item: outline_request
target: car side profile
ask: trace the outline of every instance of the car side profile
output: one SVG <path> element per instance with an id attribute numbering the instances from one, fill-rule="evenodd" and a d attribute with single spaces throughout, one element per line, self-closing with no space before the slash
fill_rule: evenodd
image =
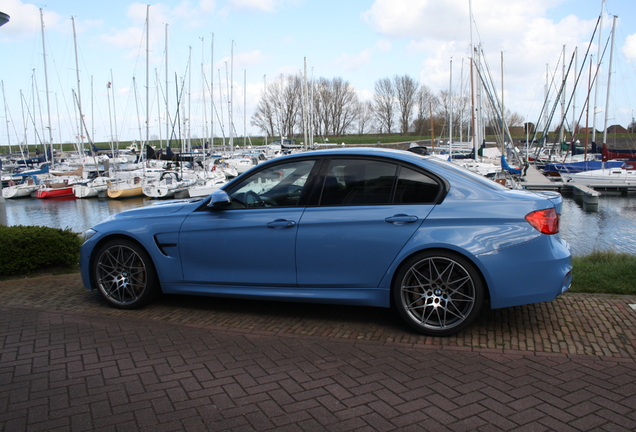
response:
<path id="1" fill-rule="evenodd" d="M 448 336 L 469 326 L 484 305 L 500 308 L 553 300 L 569 288 L 572 278 L 571 249 L 558 235 L 562 199 L 559 193 L 512 190 L 446 161 L 405 151 L 365 148 L 311 151 L 280 157 L 254 167 L 206 198 L 166 202 L 117 214 L 91 228 L 81 249 L 80 266 L 84 286 L 98 290 L 113 307 L 132 309 L 143 306 L 160 293 L 198 295 L 388 307 L 394 307 L 404 322 L 425 335 Z"/>

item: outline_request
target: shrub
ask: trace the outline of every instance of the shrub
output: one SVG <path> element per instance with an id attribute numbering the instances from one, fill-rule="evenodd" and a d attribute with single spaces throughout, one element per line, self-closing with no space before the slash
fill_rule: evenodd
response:
<path id="1" fill-rule="evenodd" d="M 67 268 L 76 267 L 79 259 L 79 250 L 82 242 L 77 234 L 69 230 L 37 226 L 0 226 L 0 276 L 6 276 L 27 275 L 36 271 L 52 267 L 62 267 Z"/>

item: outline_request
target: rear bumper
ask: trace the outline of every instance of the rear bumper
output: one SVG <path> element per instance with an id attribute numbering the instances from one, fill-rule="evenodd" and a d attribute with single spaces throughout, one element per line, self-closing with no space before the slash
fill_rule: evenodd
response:
<path id="1" fill-rule="evenodd" d="M 552 300 L 569 289 L 572 282 L 572 259 L 569 245 L 557 236 L 543 235 L 531 242 L 478 256 L 482 267 L 491 270 L 484 275 L 489 288 L 492 308 L 501 308 L 548 301 Z"/>

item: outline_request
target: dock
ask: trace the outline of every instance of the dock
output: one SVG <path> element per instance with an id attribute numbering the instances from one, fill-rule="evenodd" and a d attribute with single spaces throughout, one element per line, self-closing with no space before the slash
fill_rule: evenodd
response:
<path id="1" fill-rule="evenodd" d="M 602 191 L 611 191 L 626 194 L 630 191 L 636 191 L 636 184 L 627 183 L 623 184 L 585 184 L 571 183 L 560 181 L 552 181 L 542 174 L 533 166 L 529 166 L 525 174 L 522 178 L 521 186 L 525 189 L 530 190 L 551 190 L 558 191 L 564 194 L 571 194 L 575 197 L 582 200 L 584 203 L 592 205 L 597 204 Z"/>

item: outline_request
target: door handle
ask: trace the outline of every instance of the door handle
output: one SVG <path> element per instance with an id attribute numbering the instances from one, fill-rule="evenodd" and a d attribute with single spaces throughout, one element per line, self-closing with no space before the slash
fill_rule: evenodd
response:
<path id="1" fill-rule="evenodd" d="M 296 222 L 294 221 L 282 219 L 278 219 L 273 221 L 266 224 L 268 228 L 278 229 L 287 228 L 295 226 Z"/>
<path id="2" fill-rule="evenodd" d="M 386 222 L 395 224 L 396 225 L 401 225 L 418 221 L 418 217 L 417 216 L 402 214 L 398 214 L 391 217 L 387 217 L 385 220 Z"/>

